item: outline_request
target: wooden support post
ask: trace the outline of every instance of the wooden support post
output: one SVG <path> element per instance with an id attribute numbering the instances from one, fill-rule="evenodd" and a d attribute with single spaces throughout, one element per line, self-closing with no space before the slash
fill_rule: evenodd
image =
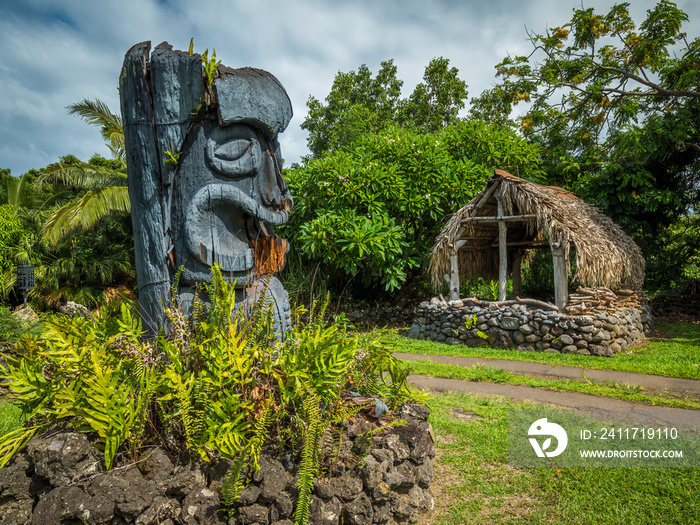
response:
<path id="1" fill-rule="evenodd" d="M 564 255 L 564 249 L 558 246 L 552 248 L 554 272 L 555 305 L 563 312 L 568 300 L 568 282 L 567 261 Z"/>
<path id="2" fill-rule="evenodd" d="M 456 250 L 451 253 L 450 258 L 450 301 L 459 299 L 460 280 L 459 279 L 458 255 Z"/>
<path id="3" fill-rule="evenodd" d="M 507 289 L 507 229 L 506 222 L 502 220 L 498 220 L 499 240 L 499 293 L 498 300 L 502 301 L 506 299 Z M 503 217 L 504 213 L 501 195 L 501 190 L 500 187 L 498 192 L 496 195 L 498 211 L 498 217 Z"/>
<path id="4" fill-rule="evenodd" d="M 513 298 L 521 297 L 522 293 L 522 282 L 521 265 L 522 257 L 521 252 L 515 252 L 515 257 L 512 263 L 512 270 L 513 292 Z"/>

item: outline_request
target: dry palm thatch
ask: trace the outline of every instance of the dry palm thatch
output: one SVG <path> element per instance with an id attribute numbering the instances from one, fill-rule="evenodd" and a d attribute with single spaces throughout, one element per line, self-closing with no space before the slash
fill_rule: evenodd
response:
<path id="1" fill-rule="evenodd" d="M 433 285 L 438 288 L 443 282 L 443 276 L 450 272 L 450 256 L 457 242 L 462 241 L 458 246 L 460 277 L 471 278 L 478 276 L 498 278 L 498 249 L 497 244 L 498 228 L 497 224 L 472 221 L 474 217 L 496 216 L 496 197 L 500 192 L 504 216 L 534 215 L 534 220 L 508 222 L 509 265 L 514 252 L 526 252 L 546 239 L 553 248 L 562 247 L 567 262 L 570 248 L 574 248 L 576 255 L 576 271 L 574 278 L 585 286 L 605 286 L 612 289 L 626 288 L 641 289 L 644 280 L 645 262 L 640 249 L 615 223 L 596 208 L 558 187 L 543 186 L 523 180 L 504 171 L 496 170 L 494 177 L 487 182 L 486 188 L 464 207 L 454 214 L 438 237 L 431 254 L 430 268 Z"/>

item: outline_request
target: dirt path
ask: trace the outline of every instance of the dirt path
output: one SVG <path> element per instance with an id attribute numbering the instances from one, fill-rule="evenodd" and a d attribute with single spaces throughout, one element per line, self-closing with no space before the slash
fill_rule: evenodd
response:
<path id="1" fill-rule="evenodd" d="M 434 391 L 461 391 L 480 394 L 501 395 L 517 401 L 531 401 L 564 407 L 587 413 L 592 417 L 605 421 L 616 419 L 635 424 L 672 427 L 690 429 L 700 432 L 700 410 L 681 409 L 658 407 L 616 399 L 573 392 L 558 392 L 518 385 L 486 383 L 411 375 L 408 380 L 417 387 Z M 480 358 L 400 353 L 394 353 L 395 358 L 409 360 L 425 360 L 467 367 L 479 364 L 532 376 L 573 380 L 582 380 L 582 375 L 591 380 L 634 384 L 654 391 L 666 391 L 697 396 L 700 392 L 700 381 L 624 372 L 587 369 L 579 367 L 555 366 L 537 363 Z"/>

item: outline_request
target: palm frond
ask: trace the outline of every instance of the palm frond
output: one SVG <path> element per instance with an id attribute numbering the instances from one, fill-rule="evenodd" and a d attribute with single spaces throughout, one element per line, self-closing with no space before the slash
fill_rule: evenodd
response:
<path id="1" fill-rule="evenodd" d="M 98 99 L 92 101 L 84 98 L 81 102 L 75 103 L 68 106 L 69 114 L 78 116 L 87 123 L 99 127 L 102 138 L 107 142 L 115 156 L 119 158 L 124 158 L 124 144 L 123 123 L 120 116 L 112 112 L 104 102 Z"/>
<path id="2" fill-rule="evenodd" d="M 113 186 L 126 186 L 127 182 L 127 176 L 124 171 L 118 170 L 114 170 L 103 167 L 97 167 L 85 162 L 69 163 L 62 163 L 58 162 L 48 166 L 38 180 L 41 183 L 60 183 L 70 187 L 92 189 Z"/>
<path id="3" fill-rule="evenodd" d="M 19 179 L 10 178 L 7 182 L 7 204 L 18 207 L 23 199 L 28 180 L 28 173 L 24 173 Z"/>
<path id="4" fill-rule="evenodd" d="M 64 206 L 48 219 L 43 228 L 43 239 L 50 244 L 55 244 L 66 235 L 76 228 L 81 228 L 85 229 L 90 227 L 101 218 L 116 212 L 130 213 L 130 204 L 127 186 L 114 186 L 110 187 L 97 189 L 90 191 L 80 199 Z"/>

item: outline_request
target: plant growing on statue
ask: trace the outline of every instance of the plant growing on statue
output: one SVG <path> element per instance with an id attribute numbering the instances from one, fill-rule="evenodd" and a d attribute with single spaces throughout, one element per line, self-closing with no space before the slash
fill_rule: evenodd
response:
<path id="1" fill-rule="evenodd" d="M 216 61 L 216 53 L 214 49 L 213 49 L 211 58 L 208 57 L 208 48 L 201 57 L 203 68 L 208 80 L 208 84 L 210 85 L 213 83 L 214 77 L 221 62 L 222 61 Z"/>
<path id="2" fill-rule="evenodd" d="M 196 117 L 199 116 L 199 115 L 202 110 L 204 106 L 204 104 L 201 97 L 200 96 L 198 103 L 190 114 L 191 115 Z"/>
<path id="3" fill-rule="evenodd" d="M 169 150 L 167 150 L 166 152 L 165 150 L 166 158 L 163 159 L 165 163 L 176 165 L 179 163 L 179 159 L 182 153 L 183 152 L 180 152 L 173 154 L 173 152 Z"/>

